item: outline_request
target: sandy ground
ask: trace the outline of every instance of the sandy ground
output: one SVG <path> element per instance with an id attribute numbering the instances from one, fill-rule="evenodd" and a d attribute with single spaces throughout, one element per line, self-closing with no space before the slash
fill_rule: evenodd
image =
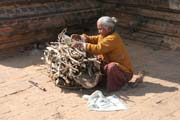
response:
<path id="1" fill-rule="evenodd" d="M 89 111 L 87 107 L 87 102 L 82 97 L 82 95 L 87 94 L 91 94 L 94 90 L 65 90 L 54 86 L 47 74 L 46 66 L 40 59 L 42 55 L 42 51 L 35 50 L 23 52 L 19 52 L 12 55 L 1 56 L 0 61 L 0 120 L 179 120 L 180 116 L 180 53 L 179 51 L 158 50 L 154 50 L 151 48 L 135 42 L 128 42 L 127 47 L 133 62 L 134 66 L 136 72 L 143 70 L 147 73 L 144 79 L 144 83 L 133 89 L 131 88 L 127 88 L 116 92 L 110 93 L 103 92 L 106 96 L 115 94 L 119 97 L 124 100 L 128 107 L 128 110 L 121 111 L 107 112 L 103 112 Z M 28 82 L 30 80 L 36 82 L 42 87 L 46 88 L 46 92 L 42 91 Z"/>

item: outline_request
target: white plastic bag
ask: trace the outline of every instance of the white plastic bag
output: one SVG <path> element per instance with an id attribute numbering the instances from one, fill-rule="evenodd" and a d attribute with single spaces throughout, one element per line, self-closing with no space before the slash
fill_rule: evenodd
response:
<path id="1" fill-rule="evenodd" d="M 101 91 L 98 90 L 94 92 L 90 95 L 84 95 L 83 98 L 87 100 L 88 100 L 88 106 L 89 110 L 100 111 L 110 111 L 125 110 L 127 109 L 127 107 L 123 102 L 123 101 L 116 96 L 114 95 L 106 97 L 103 95 Z"/>

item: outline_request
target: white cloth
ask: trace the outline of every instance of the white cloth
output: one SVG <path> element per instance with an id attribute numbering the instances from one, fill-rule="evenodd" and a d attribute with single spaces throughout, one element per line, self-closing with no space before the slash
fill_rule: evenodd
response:
<path id="1" fill-rule="evenodd" d="M 88 106 L 89 110 L 100 111 L 110 111 L 125 110 L 127 109 L 127 107 L 123 102 L 123 101 L 116 96 L 114 95 L 106 97 L 103 95 L 101 91 L 98 90 L 94 92 L 90 95 L 84 95 L 83 98 L 87 100 L 88 100 Z"/>

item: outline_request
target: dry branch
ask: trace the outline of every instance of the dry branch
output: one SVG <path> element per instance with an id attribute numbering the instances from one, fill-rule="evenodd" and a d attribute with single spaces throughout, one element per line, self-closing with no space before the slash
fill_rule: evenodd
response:
<path id="1" fill-rule="evenodd" d="M 58 36 L 58 41 L 56 42 L 51 42 L 49 46 L 46 49 L 44 53 L 46 63 L 49 65 L 49 75 L 51 78 L 55 83 L 55 85 L 62 87 L 69 88 L 81 87 L 86 88 L 92 88 L 96 86 L 98 83 L 100 75 L 101 77 L 100 65 L 100 61 L 97 60 L 95 56 L 87 54 L 84 50 L 82 50 L 79 48 L 72 48 L 71 45 L 72 44 L 74 40 L 72 40 L 69 36 L 65 34 L 66 30 L 65 28 Z"/>

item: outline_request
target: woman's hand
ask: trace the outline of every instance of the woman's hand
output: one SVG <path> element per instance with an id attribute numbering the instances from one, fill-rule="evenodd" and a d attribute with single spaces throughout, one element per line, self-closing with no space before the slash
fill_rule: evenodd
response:
<path id="1" fill-rule="evenodd" d="M 81 36 L 78 34 L 73 34 L 72 33 L 71 38 L 77 41 L 81 41 Z"/>
<path id="2" fill-rule="evenodd" d="M 82 49 L 84 49 L 84 44 L 83 46 L 84 42 L 76 41 L 72 43 L 71 47 Z"/>

